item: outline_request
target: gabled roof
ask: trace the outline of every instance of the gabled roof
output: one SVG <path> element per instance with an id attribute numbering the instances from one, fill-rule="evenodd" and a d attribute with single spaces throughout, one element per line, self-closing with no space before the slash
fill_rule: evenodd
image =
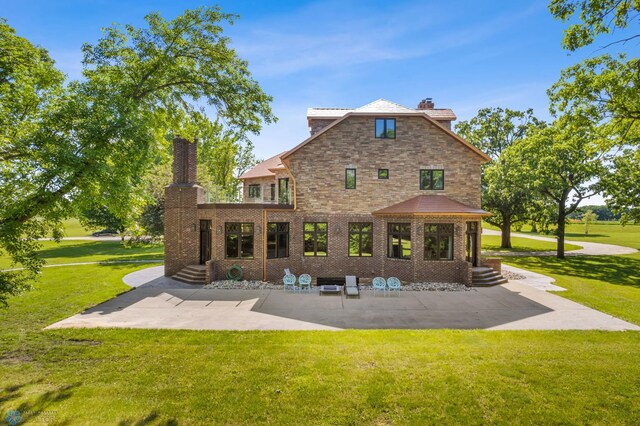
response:
<path id="1" fill-rule="evenodd" d="M 421 117 L 431 123 L 482 158 L 486 163 L 492 159 L 479 149 L 468 142 L 461 137 L 442 125 L 434 118 L 425 113 L 425 111 L 435 111 L 433 110 L 412 110 L 383 99 L 378 100 L 366 105 L 362 107 L 368 109 L 342 110 L 332 109 L 332 111 L 346 111 L 342 116 L 312 135 L 304 141 L 289 151 L 281 155 L 281 159 L 285 160 L 295 152 L 346 119 L 351 116 L 375 116 L 382 113 L 378 110 L 384 107 L 394 108 L 395 112 L 389 111 L 388 114 L 395 116 L 410 116 Z"/>
<path id="2" fill-rule="evenodd" d="M 410 199 L 373 212 L 374 215 L 426 215 L 435 216 L 439 215 L 443 216 L 450 215 L 479 216 L 489 216 L 492 214 L 481 209 L 472 207 L 454 200 L 444 195 L 419 195 Z"/>
<path id="3" fill-rule="evenodd" d="M 457 118 L 453 111 L 447 108 L 429 109 L 414 109 L 408 108 L 396 103 L 381 98 L 368 104 L 358 108 L 309 108 L 307 112 L 307 117 L 313 119 L 313 118 L 324 119 L 338 119 L 350 112 L 366 112 L 384 114 L 406 113 L 410 112 L 414 113 L 418 112 L 426 115 L 436 120 L 451 121 Z"/>
<path id="4" fill-rule="evenodd" d="M 244 173 L 238 178 L 241 180 L 254 178 L 267 177 L 271 177 L 276 174 L 271 170 L 277 170 L 284 169 L 280 157 L 288 152 L 286 151 L 272 157 L 268 159 L 263 161 Z"/>

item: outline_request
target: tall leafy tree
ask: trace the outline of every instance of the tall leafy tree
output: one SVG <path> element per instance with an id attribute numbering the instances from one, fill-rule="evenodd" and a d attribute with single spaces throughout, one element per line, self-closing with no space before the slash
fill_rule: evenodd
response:
<path id="1" fill-rule="evenodd" d="M 0 121 L 0 241 L 0 247 L 11 255 L 15 262 L 28 266 L 28 271 L 20 276 L 1 273 L 1 291 L 12 292 L 34 277 L 40 265 L 36 255 L 37 238 L 45 236 L 66 217 L 99 199 L 117 216 L 123 216 L 137 194 L 130 189 L 138 186 L 145 171 L 165 148 L 165 137 L 177 131 L 184 137 L 195 138 L 203 104 L 211 105 L 218 119 L 237 133 L 259 132 L 262 123 L 275 121 L 269 105 L 271 98 L 262 91 L 247 69 L 247 65 L 229 45 L 229 39 L 223 35 L 223 25 L 232 23 L 236 16 L 223 13 L 218 7 L 206 7 L 187 11 L 169 22 L 156 13 L 147 15 L 145 28 L 115 25 L 104 30 L 103 37 L 95 44 L 83 45 L 83 80 L 62 85 L 61 76 L 43 50 L 16 35 L 5 22 L 0 28 L 0 57 L 9 64 L 0 68 L 0 108 L 24 119 L 19 132 L 12 131 L 13 120 Z M 11 54 L 6 60 L 5 51 Z"/>
<path id="2" fill-rule="evenodd" d="M 494 160 L 483 168 L 482 181 L 482 207 L 494 214 L 485 221 L 501 229 L 501 248 L 511 248 L 511 226 L 527 219 L 527 208 L 532 196 L 530 192 L 520 184 L 519 164 L 501 155 L 509 147 L 523 140 L 531 129 L 541 126 L 541 122 L 535 117 L 532 109 L 521 111 L 498 108 L 486 108 L 480 110 L 476 116 L 470 120 L 458 123 L 455 128 L 457 133 L 490 156 Z"/>
<path id="3" fill-rule="evenodd" d="M 581 201 L 595 195 L 599 190 L 599 178 L 602 168 L 603 154 L 597 142 L 598 134 L 593 125 L 583 118 L 577 117 L 562 116 L 548 126 L 539 130 L 520 143 L 509 148 L 504 154 L 520 163 L 523 177 L 521 184 L 530 190 L 535 191 L 555 205 L 557 213 L 557 258 L 564 259 L 565 227 L 568 215 L 577 209 Z"/>
<path id="4" fill-rule="evenodd" d="M 640 167 L 640 121 L 640 60 L 633 56 L 629 60 L 625 54 L 613 55 L 605 54 L 598 57 L 590 58 L 563 71 L 560 80 L 549 90 L 552 112 L 567 113 L 573 115 L 585 115 L 593 122 L 598 123 L 606 145 L 602 147 L 617 155 L 604 173 L 602 185 L 608 204 L 617 214 L 624 213 L 623 220 L 640 220 L 640 185 L 637 180 L 625 178 L 634 174 Z M 613 41 L 600 48 L 606 49 L 613 45 L 627 46 L 629 42 L 640 37 L 640 2 L 633 0 L 552 0 L 549 6 L 551 13 L 561 21 L 573 21 L 564 32 L 563 45 L 566 49 L 573 51 L 596 42 L 598 36 L 627 30 Z"/>

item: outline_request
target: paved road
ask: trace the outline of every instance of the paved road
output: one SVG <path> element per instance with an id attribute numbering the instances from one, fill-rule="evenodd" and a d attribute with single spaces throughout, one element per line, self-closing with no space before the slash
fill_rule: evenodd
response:
<path id="1" fill-rule="evenodd" d="M 586 255 L 620 255 L 637 253 L 635 252 L 639 251 L 633 248 L 616 245 L 590 242 L 583 241 L 565 240 L 566 243 L 581 246 L 581 249 L 564 252 L 567 256 Z M 517 252 L 495 252 L 483 251 L 483 255 L 500 256 L 556 256 L 556 251 Z M 555 243 L 557 239 L 553 238 L 517 233 L 512 233 L 511 236 L 518 237 L 527 238 L 535 240 L 551 242 Z M 483 235 L 501 235 L 500 231 L 487 229 L 483 229 Z"/>

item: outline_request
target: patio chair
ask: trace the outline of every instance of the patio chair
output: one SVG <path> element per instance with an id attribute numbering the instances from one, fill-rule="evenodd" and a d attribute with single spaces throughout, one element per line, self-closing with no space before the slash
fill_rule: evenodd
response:
<path id="1" fill-rule="evenodd" d="M 387 284 L 385 279 L 381 277 L 376 277 L 372 280 L 372 284 L 374 295 L 375 297 L 378 292 L 382 291 L 384 296 L 386 294 L 387 290 Z"/>
<path id="2" fill-rule="evenodd" d="M 312 279 L 310 275 L 308 274 L 301 274 L 298 279 L 299 289 L 302 291 L 306 286 L 306 290 L 310 292 L 311 290 L 311 283 Z"/>
<path id="3" fill-rule="evenodd" d="M 394 292 L 399 296 L 400 289 L 401 285 L 401 283 L 399 279 L 395 277 L 391 277 L 387 279 L 388 292 Z"/>
<path id="4" fill-rule="evenodd" d="M 292 274 L 288 274 L 283 277 L 284 290 L 286 291 L 289 289 L 295 292 L 297 288 L 296 283 L 296 276 Z"/>
<path id="5" fill-rule="evenodd" d="M 292 275 L 292 274 L 289 268 L 285 268 L 284 271 L 285 276 L 288 275 Z"/>
<path id="6" fill-rule="evenodd" d="M 356 277 L 354 276 L 345 276 L 345 285 L 344 290 L 347 297 L 360 297 L 359 288 Z"/>

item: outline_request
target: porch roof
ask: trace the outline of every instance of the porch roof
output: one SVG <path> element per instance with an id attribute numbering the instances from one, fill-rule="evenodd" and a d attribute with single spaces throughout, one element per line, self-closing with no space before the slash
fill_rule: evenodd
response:
<path id="1" fill-rule="evenodd" d="M 490 213 L 479 208 L 472 207 L 452 199 L 444 195 L 418 195 L 418 196 L 373 212 L 374 215 L 413 215 L 436 216 L 490 216 Z"/>

